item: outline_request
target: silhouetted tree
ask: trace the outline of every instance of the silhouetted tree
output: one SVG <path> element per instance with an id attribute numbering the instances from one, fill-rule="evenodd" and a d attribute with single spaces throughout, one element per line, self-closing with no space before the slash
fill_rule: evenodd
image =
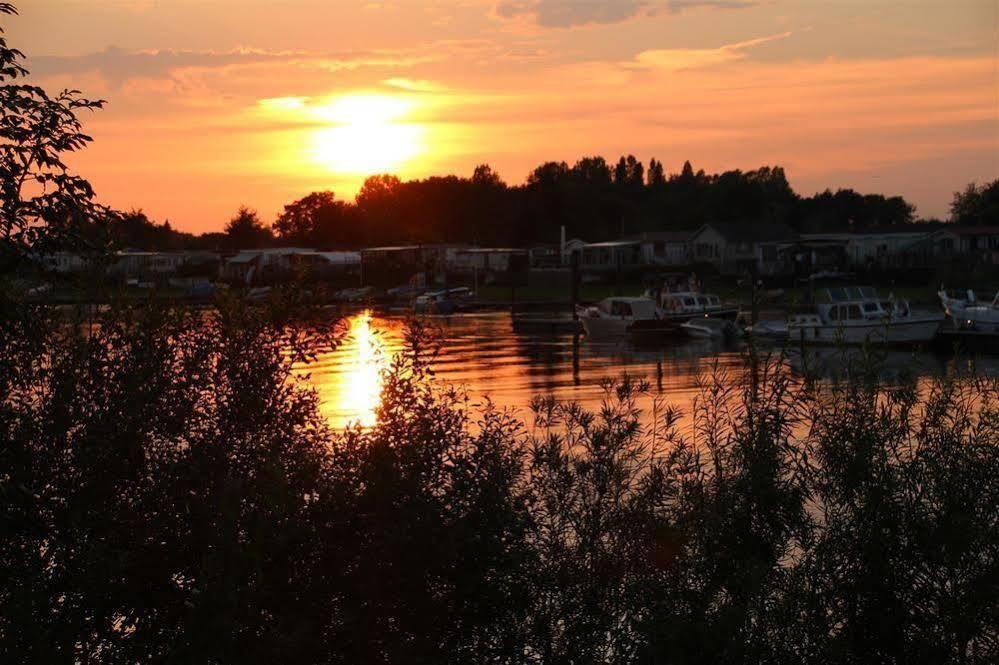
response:
<path id="1" fill-rule="evenodd" d="M 358 222 L 355 207 L 336 199 L 332 191 L 312 193 L 286 206 L 273 225 L 273 229 L 281 242 L 288 244 L 330 248 L 343 247 L 357 247 L 365 242 L 365 230 Z"/>
<path id="2" fill-rule="evenodd" d="M 654 158 L 650 160 L 647 176 L 647 182 L 648 186 L 655 188 L 665 185 L 666 181 L 663 164 Z"/>
<path id="3" fill-rule="evenodd" d="M 989 183 L 979 186 L 971 182 L 963 192 L 955 192 L 951 206 L 951 218 L 953 222 L 961 224 L 978 225 L 999 225 L 999 178 Z"/>
<path id="4" fill-rule="evenodd" d="M 245 206 L 241 206 L 236 215 L 227 224 L 225 228 L 225 243 L 229 249 L 255 249 L 265 247 L 273 243 L 274 237 L 270 229 L 261 222 L 256 211 Z"/>
<path id="5" fill-rule="evenodd" d="M 101 100 L 87 100 L 74 90 L 66 90 L 52 97 L 40 87 L 15 82 L 29 73 L 21 63 L 24 54 L 10 46 L 0 31 L 0 107 L 3 115 L 0 124 L 0 269 L 8 269 L 29 254 L 80 237 L 79 229 L 106 219 L 114 213 L 95 202 L 93 189 L 87 180 L 72 173 L 64 162 L 65 154 L 83 149 L 92 139 L 83 132 L 77 115 L 80 111 L 101 109 L 105 103 Z M 0 6 L 0 16 L 17 14 L 13 4 L 2 2 Z"/>

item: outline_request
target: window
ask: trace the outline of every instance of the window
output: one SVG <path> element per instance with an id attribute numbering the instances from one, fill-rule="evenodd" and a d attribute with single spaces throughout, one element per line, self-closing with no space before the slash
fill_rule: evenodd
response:
<path id="1" fill-rule="evenodd" d="M 860 306 L 856 304 L 852 304 L 848 306 L 848 318 L 852 320 L 857 320 L 863 318 L 861 311 Z"/>
<path id="2" fill-rule="evenodd" d="M 830 308 L 829 312 L 829 316 L 830 320 L 834 321 L 838 321 L 840 317 L 839 312 L 840 307 L 838 305 Z"/>
<path id="3" fill-rule="evenodd" d="M 631 316 L 632 310 L 629 303 L 618 301 L 612 301 L 611 314 L 615 316 Z"/>
<path id="4" fill-rule="evenodd" d="M 877 312 L 877 304 L 872 302 L 868 302 L 863 304 L 863 309 L 865 313 Z"/>
<path id="5" fill-rule="evenodd" d="M 847 299 L 846 290 L 842 288 L 832 288 L 828 290 L 828 292 L 831 300 L 835 301 L 839 301 Z"/>

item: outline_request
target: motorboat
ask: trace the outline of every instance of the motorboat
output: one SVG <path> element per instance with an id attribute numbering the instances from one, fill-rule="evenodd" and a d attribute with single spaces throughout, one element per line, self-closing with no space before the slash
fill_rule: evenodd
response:
<path id="1" fill-rule="evenodd" d="M 679 326 L 688 336 L 701 339 L 733 339 L 741 333 L 737 324 L 732 320 L 703 316 L 698 318 L 691 319 Z"/>
<path id="2" fill-rule="evenodd" d="M 951 320 L 952 328 L 955 332 L 994 336 L 999 336 L 999 291 L 991 303 L 984 303 L 977 300 L 974 290 L 968 290 L 963 298 L 949 296 L 946 291 L 942 290 L 938 293 L 945 311 Z"/>
<path id="3" fill-rule="evenodd" d="M 673 291 L 666 291 L 655 289 L 648 289 L 644 295 L 657 303 L 661 318 L 679 325 L 692 319 L 708 317 L 733 320 L 740 314 L 737 306 L 724 304 L 717 295 L 702 293 L 695 290 Z"/>
<path id="4" fill-rule="evenodd" d="M 450 314 L 456 311 L 462 302 L 471 298 L 474 294 L 471 289 L 464 287 L 459 287 L 426 293 L 415 298 L 414 305 L 414 312 L 420 314 Z"/>
<path id="5" fill-rule="evenodd" d="M 777 321 L 771 320 L 764 320 L 746 327 L 745 331 L 749 337 L 778 342 L 786 341 L 789 335 L 787 322 L 784 320 Z"/>
<path id="6" fill-rule="evenodd" d="M 870 343 L 897 345 L 927 344 L 934 339 L 943 319 L 943 313 L 918 312 L 911 309 L 907 300 L 890 297 L 883 300 L 872 287 L 866 286 L 825 288 L 817 291 L 814 312 L 791 315 L 788 320 L 788 341 L 810 344 L 845 344 L 852 345 Z"/>
<path id="7" fill-rule="evenodd" d="M 585 307 L 577 306 L 577 315 L 588 337 L 593 338 L 604 338 L 647 335 L 675 331 L 676 325 L 663 320 L 654 300 L 644 297 L 609 297 L 592 306 Z"/>

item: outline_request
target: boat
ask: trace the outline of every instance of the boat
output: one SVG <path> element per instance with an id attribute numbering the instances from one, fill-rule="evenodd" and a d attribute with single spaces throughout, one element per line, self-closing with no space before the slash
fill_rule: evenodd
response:
<path id="1" fill-rule="evenodd" d="M 897 345 L 912 345 L 929 343 L 934 339 L 943 320 L 943 313 L 919 312 L 912 310 L 906 300 L 893 298 L 881 299 L 874 288 L 867 286 L 825 288 L 817 291 L 814 312 L 791 315 L 788 320 L 788 341 L 809 344 L 846 344 L 850 345 L 870 343 Z"/>
<path id="2" fill-rule="evenodd" d="M 973 290 L 967 290 L 965 294 L 952 296 L 942 289 L 938 293 L 948 320 L 941 329 L 941 337 L 953 341 L 959 340 L 972 347 L 994 352 L 999 350 L 999 291 L 990 303 L 979 301 Z"/>
<path id="3" fill-rule="evenodd" d="M 692 319 L 680 325 L 680 328 L 690 337 L 705 339 L 733 339 L 740 334 L 740 330 L 737 324 L 731 320 L 705 316 Z"/>
<path id="4" fill-rule="evenodd" d="M 968 290 L 964 298 L 950 297 L 946 291 L 941 290 L 938 294 L 946 313 L 950 318 L 954 331 L 999 336 L 999 291 L 991 303 L 984 303 L 978 300 L 973 290 Z"/>
<path id="5" fill-rule="evenodd" d="M 415 298 L 414 305 L 414 312 L 420 314 L 451 314 L 458 310 L 463 301 L 470 299 L 474 294 L 468 287 L 459 287 L 425 293 Z"/>
<path id="6" fill-rule="evenodd" d="M 787 322 L 783 320 L 779 321 L 768 320 L 764 320 L 748 326 L 745 329 L 746 334 L 750 337 L 777 342 L 782 342 L 787 340 L 789 335 Z"/>
<path id="7" fill-rule="evenodd" d="M 677 326 L 692 319 L 706 317 L 719 318 L 733 320 L 738 316 L 739 310 L 738 306 L 724 304 L 718 296 L 711 294 L 701 293 L 695 290 L 673 291 L 665 291 L 657 289 L 650 289 L 645 292 L 644 296 L 656 302 L 662 319 L 675 323 Z"/>
<path id="8" fill-rule="evenodd" d="M 577 306 L 577 315 L 588 337 L 601 339 L 616 337 L 657 335 L 668 332 L 675 332 L 677 328 L 675 323 L 665 321 L 661 316 L 654 300 L 646 297 L 610 297 L 602 300 L 595 305 L 585 307 Z"/>

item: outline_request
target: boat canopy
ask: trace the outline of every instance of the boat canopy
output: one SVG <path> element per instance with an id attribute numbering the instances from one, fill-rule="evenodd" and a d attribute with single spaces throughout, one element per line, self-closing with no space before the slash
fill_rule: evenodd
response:
<path id="1" fill-rule="evenodd" d="M 824 289 L 819 292 L 820 300 L 827 302 L 847 302 L 852 301 L 877 300 L 877 293 L 872 287 L 864 286 L 852 286 L 850 287 L 835 287 Z"/>
<path id="2" fill-rule="evenodd" d="M 651 319 L 656 318 L 656 307 L 653 300 L 646 298 L 607 298 L 600 302 L 600 308 L 603 312 L 612 316 L 629 316 L 638 319 Z"/>

